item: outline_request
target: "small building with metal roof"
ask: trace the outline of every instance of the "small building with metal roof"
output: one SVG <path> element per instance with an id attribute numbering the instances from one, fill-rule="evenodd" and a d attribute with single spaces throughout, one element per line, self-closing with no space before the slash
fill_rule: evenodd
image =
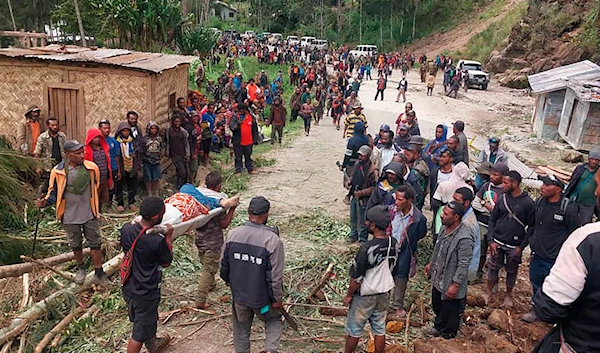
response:
<path id="1" fill-rule="evenodd" d="M 57 117 L 61 130 L 70 138 L 84 140 L 87 129 L 95 127 L 101 119 L 109 119 L 114 127 L 125 118 L 126 111 L 135 110 L 143 127 L 150 120 L 156 120 L 162 127 L 167 124 L 170 109 L 175 106 L 177 97 L 186 97 L 188 92 L 189 66 L 197 57 L 156 53 L 139 52 L 121 49 L 86 48 L 53 44 L 48 46 L 22 49 L 18 48 L 0 48 L 0 90 L 4 93 L 0 103 L 0 134 L 10 137 L 15 135 L 19 121 L 23 119 L 27 107 L 33 104 L 42 107 L 42 117 Z"/>
<path id="2" fill-rule="evenodd" d="M 559 136 L 568 141 L 577 141 L 577 138 L 568 138 L 571 131 L 571 137 L 579 127 L 584 126 L 579 123 L 573 124 L 578 119 L 570 119 L 581 100 L 574 99 L 574 94 L 568 94 L 570 81 L 593 80 L 600 80 L 600 67 L 589 60 L 574 63 L 528 76 L 529 83 L 533 93 L 537 95 L 532 116 L 533 131 L 537 137 L 547 140 L 556 140 Z M 570 142 L 574 148 L 580 149 L 582 144 Z"/>

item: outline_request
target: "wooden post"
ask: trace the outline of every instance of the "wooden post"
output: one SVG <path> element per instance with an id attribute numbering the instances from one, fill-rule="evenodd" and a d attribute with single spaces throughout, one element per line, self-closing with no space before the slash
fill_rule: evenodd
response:
<path id="1" fill-rule="evenodd" d="M 15 31 L 17 31 L 16 24 L 15 20 L 11 3 L 11 0 L 7 0 L 10 14 L 12 22 L 14 32 Z"/>
<path id="2" fill-rule="evenodd" d="M 25 37 L 25 30 L 23 29 L 20 30 L 21 34 L 21 35 L 20 39 L 22 47 L 27 48 L 26 43 L 27 43 Z"/>

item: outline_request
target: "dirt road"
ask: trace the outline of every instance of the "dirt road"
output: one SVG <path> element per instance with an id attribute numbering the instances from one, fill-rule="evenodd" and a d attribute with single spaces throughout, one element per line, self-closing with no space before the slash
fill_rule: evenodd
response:
<path id="1" fill-rule="evenodd" d="M 258 169 L 258 174 L 252 177 L 249 188 L 242 196 L 241 212 L 246 209 L 248 201 L 255 195 L 263 195 L 272 202 L 271 220 L 276 220 L 307 213 L 314 208 L 319 208 L 331 215 L 342 218 L 348 217 L 348 207 L 341 202 L 346 192 L 341 183 L 341 175 L 334 163 L 344 157 L 345 142 L 341 132 L 335 129 L 330 118 L 326 118 L 320 125 L 313 127 L 310 136 L 301 136 L 279 148 L 272 150 L 267 157 L 277 160 L 273 166 Z M 444 97 L 440 76 L 433 97 L 426 96 L 424 84 L 419 82 L 418 73 L 413 70 L 408 74 L 409 88 L 407 99 L 414 104 L 423 137 L 429 138 L 433 137 L 435 126 L 440 123 L 448 125 L 458 119 L 464 120 L 467 126 L 466 133 L 471 137 L 479 130 L 485 131 L 501 117 L 502 111 L 499 107 L 506 105 L 513 106 L 526 104 L 532 100 L 518 91 L 513 91 L 491 84 L 488 91 L 470 90 L 466 95 L 462 93 L 458 100 Z M 404 110 L 404 103 L 395 103 L 397 81 L 401 74 L 395 71 L 389 80 L 384 101 L 374 101 L 375 89 L 375 81 L 364 81 L 359 94 L 369 124 L 368 133 L 376 134 L 380 125 L 384 123 L 393 126 L 397 115 Z M 179 342 L 166 351 L 179 353 L 190 352 L 206 353 L 219 352 L 229 353 L 234 351 L 231 345 L 231 325 L 229 319 L 224 319 L 208 325 L 188 339 Z M 176 336 L 185 337 L 197 327 L 174 330 Z M 260 342 L 255 342 L 253 351 L 262 346 Z M 284 242 L 291 241 L 283 236 Z"/>

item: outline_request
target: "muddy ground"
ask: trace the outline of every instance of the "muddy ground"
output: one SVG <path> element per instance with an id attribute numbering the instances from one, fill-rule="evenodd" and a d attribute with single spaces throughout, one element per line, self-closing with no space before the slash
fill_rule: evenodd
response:
<path id="1" fill-rule="evenodd" d="M 320 125 L 313 127 L 309 137 L 301 136 L 271 151 L 266 157 L 276 159 L 276 164 L 261 169 L 251 179 L 249 189 L 244 193 L 242 210 L 253 195 L 263 195 L 272 201 L 271 219 L 282 222 L 298 215 L 320 212 L 343 219 L 347 218 L 348 208 L 342 201 L 345 191 L 341 185 L 341 175 L 334 162 L 343 158 L 345 140 L 327 117 Z M 558 164 L 559 158 L 554 146 L 531 138 L 529 119 L 532 110 L 533 98 L 523 91 L 507 89 L 492 83 L 487 91 L 472 90 L 461 92 L 458 99 L 444 97 L 440 76 L 433 97 L 426 96 L 424 84 L 419 83 L 417 71 L 411 71 L 408 76 L 409 82 L 408 100 L 413 103 L 423 136 L 431 139 L 436 125 L 440 123 L 448 125 L 459 119 L 466 121 L 466 134 L 470 137 L 510 134 L 512 139 L 505 139 L 504 146 L 532 163 L 537 159 Z M 419 327 L 410 327 L 409 342 L 417 353 L 442 352 L 528 352 L 548 328 L 544 324 L 527 325 L 519 321 L 519 316 L 530 309 L 530 287 L 526 266 L 522 266 L 517 285 L 515 307 L 511 312 L 513 329 L 508 327 L 506 311 L 500 309 L 504 293 L 502 287 L 489 308 L 483 308 L 483 283 L 469 288 L 469 305 L 465 313 L 465 322 L 458 339 L 451 342 L 436 340 L 423 340 Z M 163 329 L 175 335 L 177 341 L 167 352 L 234 352 L 231 342 L 231 324 L 228 318 L 209 323 L 206 327 L 194 333 L 198 326 L 180 327 L 175 325 L 190 319 L 185 314 L 168 323 Z M 396 117 L 403 110 L 404 104 L 395 102 L 396 87 L 399 73 L 395 71 L 389 80 L 384 101 L 374 101 L 375 81 L 364 81 L 360 91 L 360 98 L 369 122 L 369 133 L 376 133 L 382 123 L 393 125 Z M 303 251 L 311 246 L 300 239 L 282 235 L 290 258 L 305 257 L 308 263 L 318 252 L 341 253 L 345 246 L 342 242 L 335 242 L 311 251 Z M 286 329 L 283 336 L 287 343 L 283 345 L 281 352 L 314 352 L 331 351 L 332 344 L 304 341 L 293 331 Z M 342 349 L 343 329 L 339 324 L 344 318 L 337 318 L 337 324 L 324 323 L 322 328 L 331 331 L 327 339 L 334 341 L 333 347 Z M 423 292 L 415 294 L 424 298 L 428 306 L 427 281 L 419 274 L 413 281 L 412 288 Z M 260 323 L 253 334 L 253 352 L 261 349 L 262 329 Z M 418 309 L 411 320 L 412 325 L 421 326 Z M 492 318 L 494 329 L 489 326 L 488 319 L 493 309 L 497 309 Z M 391 338 L 403 341 L 403 331 Z M 399 352 L 403 351 L 402 345 L 389 348 Z M 432 319 L 429 309 L 425 319 Z"/>

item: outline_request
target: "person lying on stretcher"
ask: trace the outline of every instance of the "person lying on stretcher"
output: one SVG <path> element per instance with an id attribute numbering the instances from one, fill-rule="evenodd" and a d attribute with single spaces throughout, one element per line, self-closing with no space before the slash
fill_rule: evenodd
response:
<path id="1" fill-rule="evenodd" d="M 165 200 L 165 213 L 161 225 L 169 224 L 174 225 L 188 221 L 202 215 L 207 215 L 209 211 L 220 207 L 227 209 L 239 205 L 239 195 L 229 198 L 223 193 L 212 190 L 207 188 L 195 187 L 192 184 L 188 183 L 182 186 L 179 192 L 172 195 Z M 140 217 L 138 215 L 133 222 L 139 221 Z"/>

